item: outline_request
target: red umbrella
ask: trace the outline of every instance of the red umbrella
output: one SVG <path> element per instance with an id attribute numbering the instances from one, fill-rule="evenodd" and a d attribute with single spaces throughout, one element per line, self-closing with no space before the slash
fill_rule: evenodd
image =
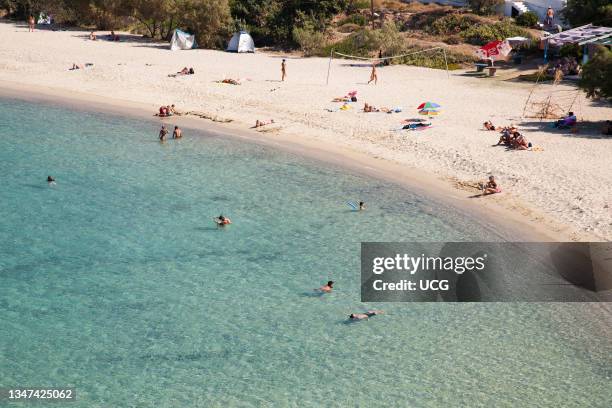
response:
<path id="1" fill-rule="evenodd" d="M 505 59 L 508 55 L 512 49 L 508 42 L 504 41 L 497 40 L 488 43 L 476 51 L 477 55 L 482 59 L 489 59 L 493 61 L 496 60 Z"/>

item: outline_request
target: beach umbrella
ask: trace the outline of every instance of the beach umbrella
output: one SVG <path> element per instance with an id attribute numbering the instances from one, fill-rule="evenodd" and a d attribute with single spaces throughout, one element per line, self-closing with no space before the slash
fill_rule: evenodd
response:
<path id="1" fill-rule="evenodd" d="M 422 102 L 417 108 L 417 109 L 422 110 L 426 109 L 431 110 L 435 110 L 440 108 L 441 107 L 439 104 L 431 102 Z"/>
<path id="2" fill-rule="evenodd" d="M 508 41 L 503 41 L 498 40 L 487 43 L 476 51 L 476 54 L 482 59 L 489 59 L 492 61 L 505 59 L 509 54 L 512 49 Z"/>

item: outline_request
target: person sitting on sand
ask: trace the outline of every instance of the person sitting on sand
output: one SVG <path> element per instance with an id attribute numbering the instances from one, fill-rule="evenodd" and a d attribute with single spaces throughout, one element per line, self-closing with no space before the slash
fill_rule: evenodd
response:
<path id="1" fill-rule="evenodd" d="M 270 120 L 265 120 L 259 121 L 261 120 L 256 120 L 255 126 L 253 127 L 257 128 L 270 124 L 274 123 L 274 120 L 272 119 L 268 119 Z"/>
<path id="2" fill-rule="evenodd" d="M 331 293 L 333 289 L 333 286 L 334 282 L 330 280 L 331 281 L 328 281 L 326 285 L 321 286 L 320 288 L 314 290 L 317 291 L 327 293 Z"/>
<path id="3" fill-rule="evenodd" d="M 110 34 L 109 38 L 110 36 L 110 41 L 120 41 L 120 39 L 119 35 L 115 34 L 114 30 L 113 32 L 112 30 Z"/>
<path id="4" fill-rule="evenodd" d="M 531 145 L 521 133 L 517 132 L 514 134 L 514 138 L 512 141 L 512 147 L 518 150 L 526 150 L 531 147 Z"/>
<path id="5" fill-rule="evenodd" d="M 486 130 L 493 131 L 497 130 L 495 126 L 493 125 L 491 121 L 487 121 L 483 124 Z"/>
<path id="6" fill-rule="evenodd" d="M 493 175 L 489 176 L 489 180 L 486 184 L 481 182 L 480 186 L 482 191 L 484 195 L 499 193 L 501 192 L 501 189 L 498 184 L 497 184 Z"/>
<path id="7" fill-rule="evenodd" d="M 168 115 L 168 110 L 166 106 L 160 106 L 159 111 L 159 112 L 158 116 L 163 117 L 169 116 Z"/>
<path id="8" fill-rule="evenodd" d="M 175 126 L 174 129 L 172 138 L 174 139 L 178 139 L 182 138 L 182 130 L 177 126 Z"/>
<path id="9" fill-rule="evenodd" d="M 159 134 L 159 140 L 162 142 L 164 142 L 168 133 L 168 131 L 165 125 L 162 125 Z"/>
<path id="10" fill-rule="evenodd" d="M 180 114 L 176 109 L 175 105 L 173 104 L 171 105 L 170 105 L 169 109 L 169 113 L 175 115 L 180 115 Z"/>
<path id="11" fill-rule="evenodd" d="M 349 319 L 352 320 L 362 320 L 367 319 L 376 315 L 382 314 L 385 312 L 378 310 L 371 310 L 365 313 L 353 313 L 349 315 Z"/>
<path id="12" fill-rule="evenodd" d="M 573 126 L 577 123 L 577 118 L 574 114 L 573 112 L 569 112 L 568 115 L 561 119 L 555 122 L 554 125 L 555 128 L 569 128 Z"/>
<path id="13" fill-rule="evenodd" d="M 373 80 L 376 86 L 378 77 L 377 79 L 376 63 L 373 62 L 372 65 L 372 69 L 369 81 L 368 80 L 368 84 L 370 84 Z"/>
<path id="14" fill-rule="evenodd" d="M 55 185 L 56 183 L 55 178 L 51 176 L 48 176 L 47 181 L 50 186 Z"/>
<path id="15" fill-rule="evenodd" d="M 89 36 L 89 40 L 95 41 L 97 40 L 96 33 L 95 35 L 94 31 L 92 31 Z"/>

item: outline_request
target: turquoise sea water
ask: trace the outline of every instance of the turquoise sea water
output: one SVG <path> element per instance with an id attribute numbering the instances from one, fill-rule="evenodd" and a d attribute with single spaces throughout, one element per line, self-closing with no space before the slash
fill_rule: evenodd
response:
<path id="1" fill-rule="evenodd" d="M 267 406 L 410 407 L 465 406 L 612 407 L 612 352 L 609 309 L 587 304 L 360 304 L 359 242 L 368 241 L 498 240 L 500 236 L 457 213 L 399 187 L 258 145 L 187 131 L 184 140 L 158 143 L 156 123 L 0 99 L 0 226 L 0 386 L 76 387 L 78 407 L 263 407 Z M 387 314 L 356 324 L 345 324 L 347 314 L 382 307 Z M 337 281 L 334 294 L 313 298 L 311 290 L 330 279 Z M 232 218 L 233 226 L 217 230 L 211 219 L 221 212 Z M 368 211 L 353 214 L 345 204 L 346 200 L 366 200 Z M 47 186 L 46 175 L 57 177 L 57 186 Z"/>

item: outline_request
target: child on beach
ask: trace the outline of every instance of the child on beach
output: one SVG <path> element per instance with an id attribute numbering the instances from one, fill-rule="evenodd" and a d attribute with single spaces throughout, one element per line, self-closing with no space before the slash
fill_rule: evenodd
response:
<path id="1" fill-rule="evenodd" d="M 501 193 L 501 189 L 498 184 L 497 184 L 493 175 L 489 176 L 489 181 L 485 184 L 486 183 L 481 183 L 480 187 L 483 192 L 483 195 L 495 194 L 496 193 Z"/>
<path id="2" fill-rule="evenodd" d="M 286 60 L 284 59 L 282 59 L 281 68 L 281 80 L 283 83 L 287 75 L 286 72 Z"/>

